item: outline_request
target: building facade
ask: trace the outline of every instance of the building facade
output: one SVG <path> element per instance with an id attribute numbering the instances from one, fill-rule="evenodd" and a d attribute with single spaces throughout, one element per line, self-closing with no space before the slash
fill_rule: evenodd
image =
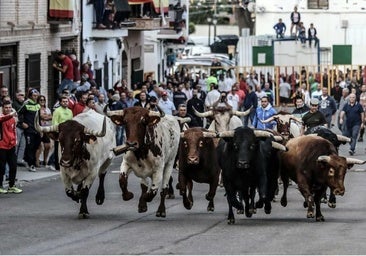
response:
<path id="1" fill-rule="evenodd" d="M 12 0 L 8 1 L 0 1 L 0 85 L 4 85 L 8 87 L 11 96 L 14 96 L 17 89 L 25 89 L 31 87 L 38 89 L 43 94 L 54 99 L 55 88 L 55 84 L 60 78 L 60 74 L 53 69 L 52 66 L 54 59 L 53 52 L 59 49 L 65 49 L 71 52 L 79 53 L 80 43 L 80 21 L 77 15 L 80 9 L 79 1 L 75 0 L 67 2 L 65 9 L 69 10 L 66 15 L 61 14 L 57 18 L 57 13 L 50 16 L 50 9 L 52 7 L 47 0 L 38 0 L 34 1 L 20 0 Z"/>

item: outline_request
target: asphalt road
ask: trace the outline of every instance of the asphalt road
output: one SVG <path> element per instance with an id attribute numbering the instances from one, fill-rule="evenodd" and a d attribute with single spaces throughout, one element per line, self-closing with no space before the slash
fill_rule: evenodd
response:
<path id="1" fill-rule="evenodd" d="M 95 198 L 97 183 L 92 187 L 88 202 L 90 219 L 82 220 L 77 218 L 79 206 L 66 196 L 59 177 L 53 174 L 48 177 L 21 182 L 24 193 L 17 195 L 12 194 L 0 195 L 0 254 L 366 254 L 365 238 L 366 218 L 366 196 L 364 182 L 366 178 L 366 172 L 352 170 L 346 176 L 346 194 L 342 197 L 337 197 L 337 208 L 331 210 L 323 203 L 322 208 L 326 221 L 321 223 L 306 218 L 306 210 L 302 207 L 303 199 L 295 185 L 290 186 L 288 193 L 288 205 L 285 209 L 277 202 L 273 203 L 273 211 L 267 216 L 261 208 L 251 219 L 241 215 L 236 215 L 236 224 L 227 225 L 227 204 L 223 189 L 219 187 L 215 200 L 215 213 L 206 213 L 207 201 L 203 198 L 209 187 L 205 184 L 194 184 L 194 204 L 192 210 L 188 211 L 183 207 L 182 200 L 176 190 L 176 199 L 167 200 L 167 215 L 166 219 L 154 217 L 159 201 L 158 195 L 149 206 L 148 213 L 137 213 L 138 199 L 140 192 L 138 180 L 132 173 L 129 180 L 130 189 L 136 194 L 131 201 L 122 201 L 118 180 L 119 159 L 115 159 L 106 178 L 106 200 L 102 206 L 95 205 Z M 359 144 L 355 157 L 360 157 L 363 144 Z M 342 146 L 341 152 L 348 151 L 348 147 Z M 178 173 L 174 172 L 175 181 Z M 40 170 L 36 175 L 46 171 Z"/>

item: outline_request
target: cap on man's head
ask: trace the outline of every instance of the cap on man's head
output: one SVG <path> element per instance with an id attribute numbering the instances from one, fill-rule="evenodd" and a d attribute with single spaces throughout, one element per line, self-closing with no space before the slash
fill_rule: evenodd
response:
<path id="1" fill-rule="evenodd" d="M 318 105 L 319 104 L 319 100 L 317 98 L 313 98 L 312 100 L 311 98 L 310 104 L 313 105 Z"/>
<path id="2" fill-rule="evenodd" d="M 39 94 L 39 91 L 36 89 L 31 89 L 28 93 L 28 97 L 30 97 L 34 94 Z"/>

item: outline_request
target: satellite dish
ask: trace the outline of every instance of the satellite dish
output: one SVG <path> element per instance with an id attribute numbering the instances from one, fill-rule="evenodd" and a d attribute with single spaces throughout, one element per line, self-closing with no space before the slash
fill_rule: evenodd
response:
<path id="1" fill-rule="evenodd" d="M 249 2 L 247 7 L 249 12 L 255 12 L 255 3 L 253 2 Z"/>

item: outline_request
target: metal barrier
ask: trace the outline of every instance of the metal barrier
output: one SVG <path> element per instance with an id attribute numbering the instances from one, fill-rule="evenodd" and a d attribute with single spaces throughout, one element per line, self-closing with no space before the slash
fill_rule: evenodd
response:
<path id="1" fill-rule="evenodd" d="M 353 79 L 366 84 L 366 65 L 319 65 L 305 66 L 301 65 L 295 66 L 230 66 L 214 67 L 207 65 L 202 65 L 202 63 L 197 62 L 192 69 L 185 70 L 193 76 L 190 77 L 195 77 L 195 75 L 204 72 L 209 75 L 212 72 L 216 70 L 226 70 L 224 71 L 232 70 L 238 82 L 241 76 L 245 78 L 252 73 L 256 73 L 258 76 L 258 82 L 260 82 L 261 75 L 266 83 L 268 81 L 272 78 L 275 85 L 272 89 L 275 96 L 275 105 L 279 104 L 279 86 L 281 77 L 288 79 L 292 89 L 292 93 L 296 91 L 296 86 L 305 83 L 309 92 L 312 80 L 319 82 L 323 86 L 327 86 L 329 91 L 334 85 L 335 81 Z"/>

